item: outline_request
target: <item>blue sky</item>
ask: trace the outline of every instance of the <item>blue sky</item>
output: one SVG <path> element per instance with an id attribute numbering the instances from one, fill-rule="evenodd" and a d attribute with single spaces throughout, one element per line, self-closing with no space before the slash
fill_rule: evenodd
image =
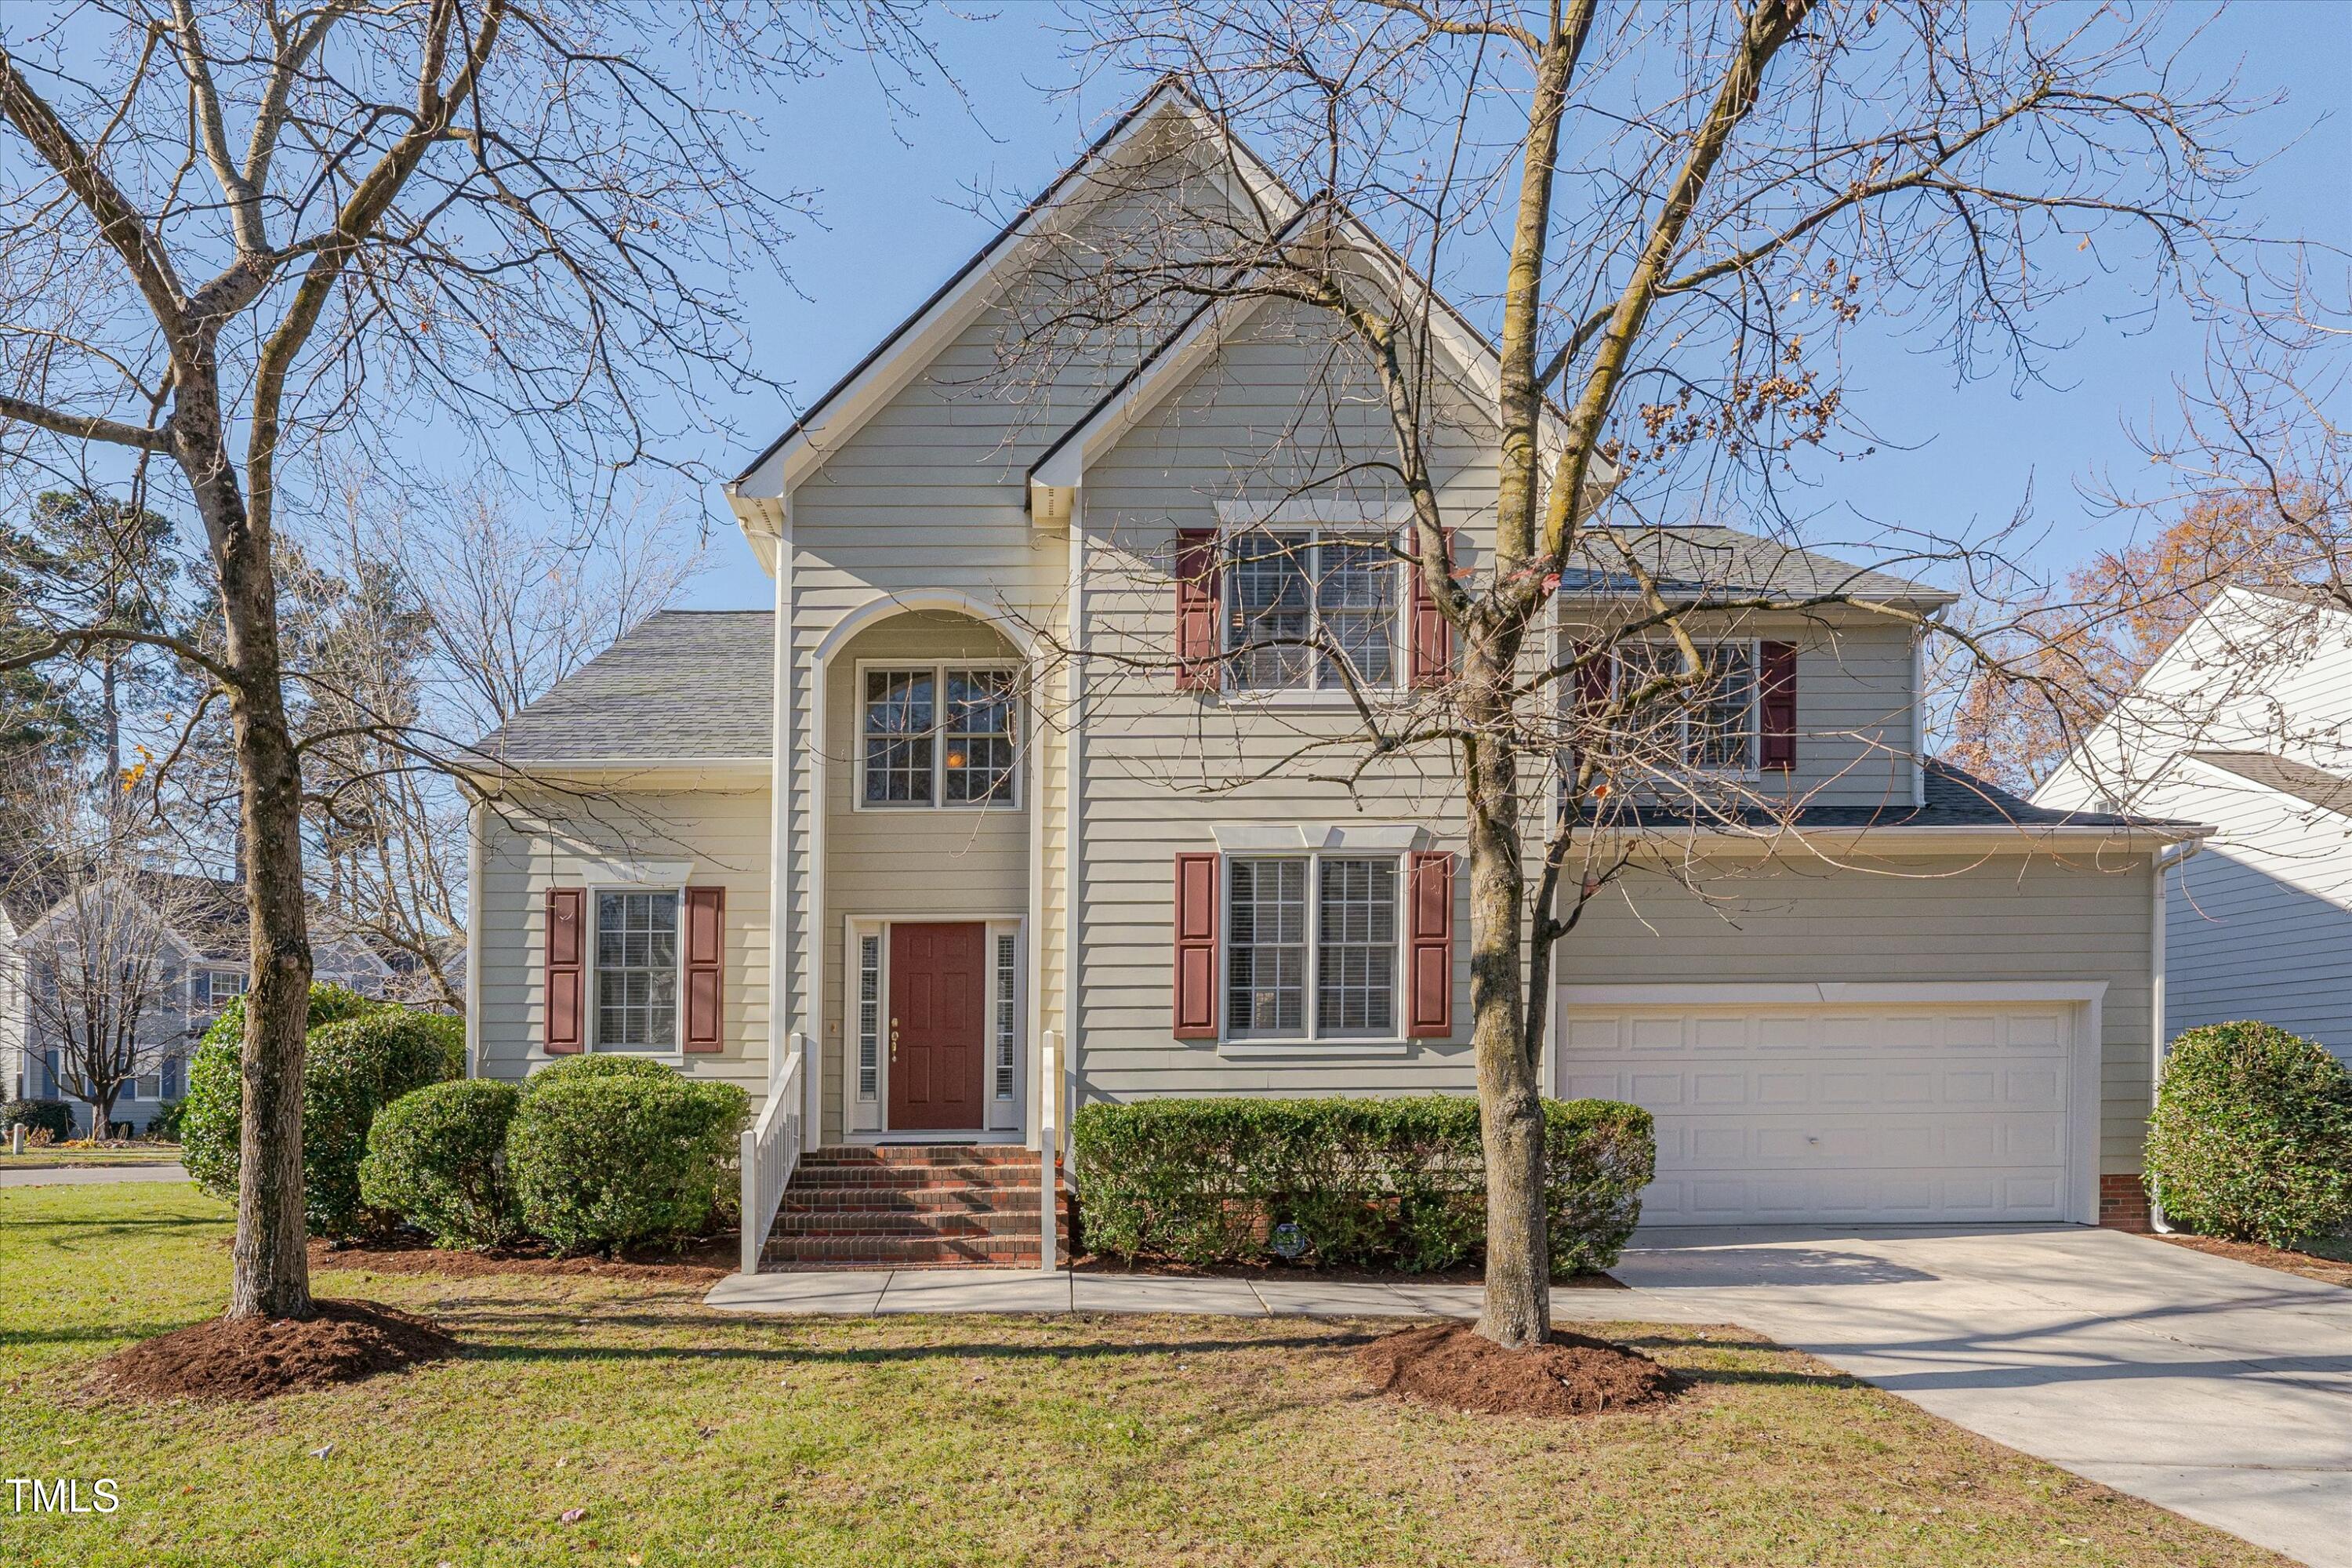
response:
<path id="1" fill-rule="evenodd" d="M 944 93 L 929 92 L 918 116 L 890 111 L 864 68 L 846 61 L 768 118 L 770 171 L 778 182 L 816 189 L 823 226 L 804 229 L 780 259 L 792 286 L 760 289 L 749 329 L 762 368 L 784 382 L 800 405 L 824 390 L 965 259 L 997 226 L 982 211 L 1004 212 L 1046 182 L 1128 98 L 1127 84 L 1097 83 L 1076 100 L 1058 91 L 1073 80 L 1051 5 L 1011 0 L 986 20 L 938 22 L 942 54 L 972 103 L 969 113 Z M 2123 538 L 2129 525 L 2097 514 L 2075 488 L 2102 473 L 2146 467 L 2126 433 L 2168 409 L 2172 377 L 2195 368 L 2202 335 L 2177 313 L 2148 327 L 2132 279 L 2075 296 L 2071 348 L 2057 358 L 2052 385 L 2012 386 L 2005 378 L 1958 384 L 1947 361 L 1882 340 L 1854 345 L 1849 387 L 1886 442 L 1874 457 L 1836 468 L 1821 496 L 1824 536 L 1854 538 L 1871 519 L 1914 524 L 1948 535 L 2003 521 L 2032 496 L 2039 565 L 2054 570 Z M 2352 0 L 2239 0 L 2214 20 L 2203 46 L 2218 67 L 2236 61 L 2245 91 L 2286 98 L 2243 129 L 2256 148 L 2279 150 L 2246 196 L 2240 215 L 2276 238 L 2295 235 L 2352 247 Z M 708 571 L 688 602 L 710 608 L 766 605 L 768 582 L 720 511 Z M 709 463 L 731 473 L 789 419 L 789 409 L 764 394 L 727 408 L 745 439 L 712 438 Z"/>

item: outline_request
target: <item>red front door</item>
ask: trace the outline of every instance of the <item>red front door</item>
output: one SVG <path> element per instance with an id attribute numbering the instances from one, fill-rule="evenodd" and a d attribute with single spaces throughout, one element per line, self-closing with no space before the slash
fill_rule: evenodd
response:
<path id="1" fill-rule="evenodd" d="M 986 1000 L 985 926 L 979 922 L 895 923 L 889 927 L 887 1127 L 891 1131 L 977 1131 L 984 1128 L 984 1077 Z"/>

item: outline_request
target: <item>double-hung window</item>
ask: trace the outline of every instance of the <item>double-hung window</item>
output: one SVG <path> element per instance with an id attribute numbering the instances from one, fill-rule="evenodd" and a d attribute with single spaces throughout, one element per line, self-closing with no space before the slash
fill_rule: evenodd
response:
<path id="1" fill-rule="evenodd" d="M 1259 530 L 1234 535 L 1227 543 L 1224 630 L 1234 686 L 1244 690 L 1345 690 L 1344 659 L 1360 684 L 1377 687 L 1394 684 L 1399 653 L 1399 588 L 1404 565 L 1383 535 L 1329 530 Z"/>
<path id="2" fill-rule="evenodd" d="M 1017 805 L 1019 720 L 1016 671 L 1008 668 L 948 664 L 909 668 L 866 668 L 861 673 L 860 805 L 868 808 Z"/>
<path id="3" fill-rule="evenodd" d="M 1226 862 L 1226 1030 L 1234 1040 L 1384 1039 L 1399 1036 L 1399 864 L 1394 857 L 1318 856 L 1234 857 Z"/>
<path id="4" fill-rule="evenodd" d="M 600 889 L 595 895 L 594 1047 L 600 1050 L 627 1052 L 670 1052 L 678 1048 L 679 894 L 674 890 Z"/>
<path id="5" fill-rule="evenodd" d="M 1692 770 L 1742 773 L 1757 768 L 1759 731 L 1757 647 L 1752 641 L 1734 640 L 1698 644 L 1706 669 L 1696 684 L 1668 692 L 1627 717 L 1627 725 L 1646 748 Z M 1666 641 L 1628 642 L 1617 650 L 1615 678 L 1620 697 L 1631 694 L 1654 679 L 1680 673 L 1684 663 L 1678 645 Z"/>

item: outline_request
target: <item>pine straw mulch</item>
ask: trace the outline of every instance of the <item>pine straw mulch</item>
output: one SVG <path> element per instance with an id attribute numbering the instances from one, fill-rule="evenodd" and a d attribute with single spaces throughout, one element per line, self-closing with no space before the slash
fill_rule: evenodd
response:
<path id="1" fill-rule="evenodd" d="M 1557 1329 L 1547 1344 L 1522 1350 L 1508 1350 L 1479 1335 L 1467 1324 L 1450 1322 L 1416 1327 L 1376 1340 L 1356 1352 L 1357 1366 L 1378 1391 L 1465 1412 L 1557 1418 L 1637 1409 L 1671 1401 L 1689 1385 L 1687 1379 L 1635 1351 Z"/>
<path id="2" fill-rule="evenodd" d="M 616 1259 L 591 1257 L 559 1257 L 544 1246 L 512 1247 L 479 1251 L 436 1248 L 423 1239 L 401 1238 L 339 1245 L 314 1238 L 310 1245 L 310 1266 L 314 1269 L 344 1269 L 465 1279 L 504 1275 L 572 1276 L 648 1282 L 711 1284 L 736 1270 L 739 1244 L 732 1233 L 692 1241 L 676 1248 L 629 1254 Z"/>
<path id="3" fill-rule="evenodd" d="M 286 1393 L 332 1386 L 457 1356 L 458 1341 L 430 1318 L 361 1300 L 317 1300 L 311 1319 L 215 1319 L 126 1347 L 97 1363 L 85 1387 L 90 1394 L 145 1400 L 257 1401 Z"/>
<path id="4" fill-rule="evenodd" d="M 2176 1232 L 2153 1237 L 2163 1242 L 2343 1287 L 2352 1287 L 2352 1263 L 2312 1253 L 2272 1247 L 2259 1244 Z"/>

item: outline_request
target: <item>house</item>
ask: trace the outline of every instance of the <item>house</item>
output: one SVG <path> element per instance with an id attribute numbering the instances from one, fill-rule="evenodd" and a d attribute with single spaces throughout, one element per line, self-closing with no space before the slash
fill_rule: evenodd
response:
<path id="1" fill-rule="evenodd" d="M 155 931 L 165 950 L 142 987 L 137 1071 L 113 1107 L 113 1123 L 142 1131 L 164 1106 L 184 1095 L 187 1056 L 227 1002 L 248 989 L 244 889 L 234 880 L 178 872 L 147 871 L 120 893 L 148 911 L 133 929 Z M 89 1132 L 95 1108 L 76 1097 L 74 1066 L 32 991 L 47 955 L 71 946 L 74 888 L 65 878 L 21 871 L 0 880 L 0 1098 L 68 1100 L 79 1132 Z M 315 978 L 377 996 L 396 984 L 395 969 L 373 946 L 359 938 L 327 934 L 314 941 Z"/>
<path id="2" fill-rule="evenodd" d="M 2036 804 L 2063 810 L 2088 805 L 2190 817 L 2217 827 L 2200 853 L 2172 865 L 2165 887 L 2163 993 L 2167 1034 L 2237 1018 L 2266 1020 L 2352 1058 L 2352 609 L 2323 592 L 2233 585 L 2220 593 L 2158 657 L 2126 696 L 2033 795 Z"/>
<path id="3" fill-rule="evenodd" d="M 795 1184 L 950 1155 L 971 1181 L 1000 1147 L 1031 1184 L 1074 1104 L 1152 1095 L 1467 1093 L 1474 1089 L 1460 807 L 1444 752 L 1370 760 L 1353 780 L 1277 761 L 1349 733 L 1356 713 L 1330 663 L 1229 638 L 1286 616 L 1341 643 L 1373 703 L 1404 702 L 1447 675 L 1407 563 L 1386 552 L 1399 500 L 1351 458 L 1390 450 L 1379 410 L 1325 322 L 1283 302 L 1198 313 L 1140 342 L 1091 349 L 1045 374 L 1018 362 L 1039 247 L 1112 223 L 1118 205 L 1208 170 L 1251 181 L 1278 216 L 1298 204 L 1191 99 L 1159 88 L 745 468 L 727 494 L 773 590 L 767 611 L 656 614 L 480 744 L 488 800 L 472 816 L 475 1070 L 509 1079 L 576 1051 L 639 1052 L 744 1086 L 764 1108 L 754 1142 L 804 1156 Z M 2044 810 L 1923 758 L 1920 649 L 1911 619 L 1832 605 L 1805 614 L 1718 616 L 1707 645 L 1722 679 L 1677 763 L 1798 807 L 1796 819 L 1661 818 L 1627 835 L 1635 857 L 1563 945 L 1546 1080 L 1558 1094 L 1635 1100 L 1657 1111 L 1662 1170 L 1644 1200 L 1651 1223 L 2132 1219 L 2153 1052 L 2154 859 L 2196 830 L 2098 812 Z M 1790 595 L 1841 586 L 1916 616 L 1936 614 L 1952 595 L 1724 527 L 1662 531 L 1643 546 L 1664 578 Z M 854 1223 L 787 1194 L 772 1259 L 1034 1261 L 1036 1240 L 922 1222 L 911 1197 Z M 1484 340 L 1441 311 L 1434 342 L 1465 433 L 1486 417 L 1497 373 Z M 1469 571 L 1491 542 L 1493 479 L 1466 437 L 1441 489 Z M 1564 586 L 1559 646 L 1624 616 L 1628 583 L 1597 567 Z"/>

